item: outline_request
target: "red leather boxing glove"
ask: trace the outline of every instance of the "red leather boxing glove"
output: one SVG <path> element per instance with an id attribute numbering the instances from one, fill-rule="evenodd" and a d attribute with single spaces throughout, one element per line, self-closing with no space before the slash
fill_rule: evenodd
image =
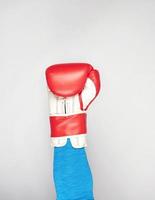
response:
<path id="1" fill-rule="evenodd" d="M 80 148 L 86 146 L 86 134 L 87 130 L 86 125 L 86 110 L 90 104 L 95 98 L 98 94 L 100 89 L 100 79 L 98 71 L 93 69 L 92 65 L 85 63 L 68 63 L 64 64 L 58 64 L 48 67 L 46 71 L 46 77 L 48 88 L 49 95 L 50 113 L 50 121 L 51 129 L 52 145 L 57 147 L 66 145 L 67 138 L 70 138 L 73 147 Z"/>

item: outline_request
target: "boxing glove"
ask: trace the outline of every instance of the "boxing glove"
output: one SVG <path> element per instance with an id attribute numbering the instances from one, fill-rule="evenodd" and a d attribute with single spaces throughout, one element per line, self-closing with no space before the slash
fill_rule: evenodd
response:
<path id="1" fill-rule="evenodd" d="M 46 73 L 46 77 L 48 89 L 49 98 L 50 116 L 50 122 L 52 142 L 51 145 L 56 147 L 60 147 L 65 145 L 67 141 L 67 138 L 69 138 L 73 147 L 78 148 L 84 147 L 87 145 L 86 138 L 87 129 L 86 124 L 86 111 L 90 104 L 95 99 L 99 92 L 100 88 L 100 81 L 99 72 L 93 68 L 90 64 L 84 63 L 66 63 L 64 64 L 59 64 L 53 65 L 47 68 Z"/>

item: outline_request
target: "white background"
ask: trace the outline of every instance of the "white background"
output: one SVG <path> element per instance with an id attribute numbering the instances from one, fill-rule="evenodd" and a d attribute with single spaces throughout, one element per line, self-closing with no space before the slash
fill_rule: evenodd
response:
<path id="1" fill-rule="evenodd" d="M 100 94 L 89 110 L 88 115 L 88 130 L 89 138 L 88 155 L 94 178 L 95 200 L 155 200 L 155 194 L 155 69 L 155 1 L 151 0 L 93 0 L 20 0 L 0 0 L 0 200 L 55 200 L 55 195 L 52 180 L 52 150 L 50 146 L 47 91 L 44 73 L 47 66 L 57 63 L 68 62 L 88 62 L 99 69 L 102 80 L 102 89 Z"/>

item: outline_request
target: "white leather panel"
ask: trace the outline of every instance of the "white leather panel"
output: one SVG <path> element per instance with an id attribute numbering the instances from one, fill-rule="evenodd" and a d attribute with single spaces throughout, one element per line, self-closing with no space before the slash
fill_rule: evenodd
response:
<path id="1" fill-rule="evenodd" d="M 85 109 L 93 99 L 96 95 L 96 90 L 95 86 L 93 82 L 90 78 L 87 78 L 87 80 L 84 88 L 81 94 L 82 99 L 83 103 L 83 109 Z"/>
<path id="2" fill-rule="evenodd" d="M 87 146 L 86 138 L 86 134 L 81 134 L 79 135 L 70 136 L 60 137 L 52 137 L 52 139 L 51 146 L 54 147 L 61 147 L 66 145 L 68 137 L 70 139 L 71 143 L 74 148 L 82 148 Z"/>

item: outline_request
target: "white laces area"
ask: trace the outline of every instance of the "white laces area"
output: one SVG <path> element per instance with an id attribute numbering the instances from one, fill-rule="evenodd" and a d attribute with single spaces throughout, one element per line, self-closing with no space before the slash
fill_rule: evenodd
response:
<path id="1" fill-rule="evenodd" d="M 77 95 L 70 97 L 65 98 L 56 96 L 51 92 L 49 90 L 49 102 L 50 114 L 51 116 L 62 115 L 60 116 L 66 115 L 68 115 L 80 113 L 83 111 L 80 108 L 79 96 Z"/>

